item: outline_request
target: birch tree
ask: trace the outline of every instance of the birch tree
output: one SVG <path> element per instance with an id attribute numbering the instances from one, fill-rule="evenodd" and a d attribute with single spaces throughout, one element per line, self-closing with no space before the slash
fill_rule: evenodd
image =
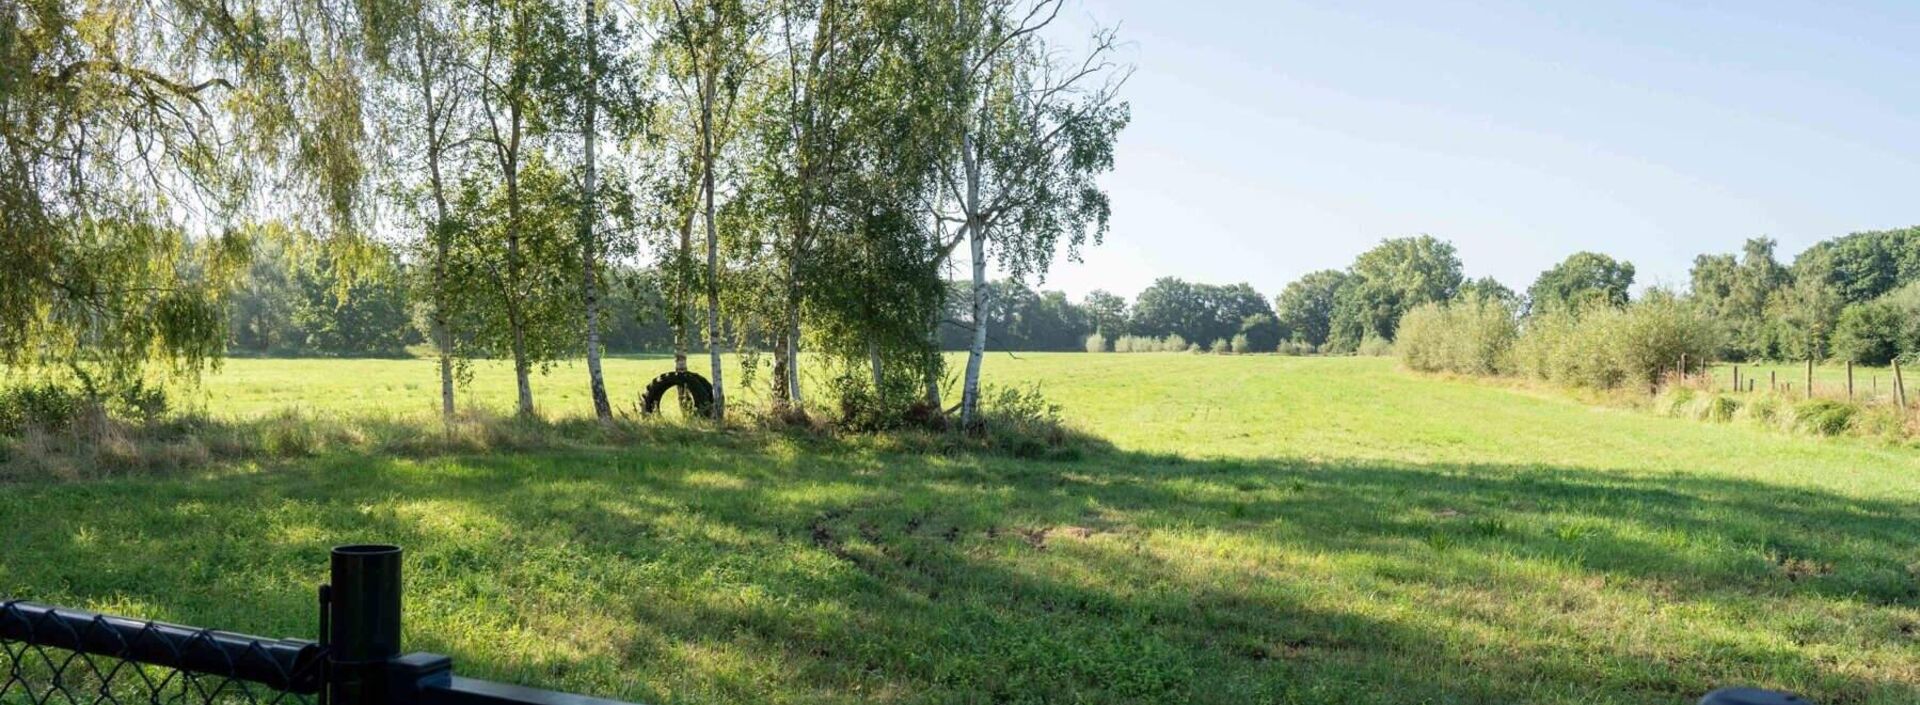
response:
<path id="1" fill-rule="evenodd" d="M 959 136 L 952 158 L 944 162 L 937 218 L 953 228 L 945 253 L 964 241 L 971 257 L 970 321 L 973 327 L 962 391 L 962 425 L 973 426 L 979 418 L 980 375 L 988 333 L 988 267 L 997 263 L 1011 278 L 1045 274 L 1062 244 L 1071 258 L 1090 237 L 1096 244 L 1106 229 L 1111 207 L 1095 178 L 1112 168 L 1114 139 L 1128 121 L 1128 106 L 1117 98 L 1130 70 L 1116 62 L 1116 40 L 1112 30 L 1098 30 L 1080 59 L 1070 59 L 1042 36 L 1062 11 L 1063 0 L 988 0 L 959 15 L 966 30 L 966 58 L 960 79 Z"/>
<path id="2" fill-rule="evenodd" d="M 718 171 L 722 153 L 740 130 L 736 112 L 743 92 L 762 63 L 760 43 L 767 13 L 751 0 L 665 0 L 663 47 L 671 58 L 666 63 L 678 97 L 691 108 L 700 193 L 700 217 L 705 233 L 705 333 L 713 392 L 712 414 L 715 421 L 725 420 L 725 397 L 722 360 L 723 332 L 720 310 L 721 287 L 720 236 L 718 229 Z"/>
<path id="3" fill-rule="evenodd" d="M 535 366 L 555 358 L 572 336 L 556 335 L 555 328 L 578 330 L 565 324 L 574 296 L 557 291 L 560 253 L 579 253 L 555 222 L 574 222 L 568 209 L 573 204 L 539 142 L 551 132 L 551 105 L 542 101 L 559 71 L 554 49 L 566 46 L 558 8 L 539 0 L 492 0 L 473 7 L 468 34 L 476 58 L 467 75 L 474 82 L 479 124 L 475 141 L 483 147 L 485 170 L 474 172 L 463 186 L 463 202 L 469 223 L 465 263 L 478 280 L 486 282 L 493 297 L 482 318 L 497 322 L 498 343 L 511 357 L 516 383 L 516 414 L 528 418 L 536 413 L 529 379 Z"/>
<path id="4" fill-rule="evenodd" d="M 232 225 L 262 214 L 322 220 L 328 233 L 347 231 L 359 213 L 365 174 L 359 7 L 325 0 L 239 0 L 234 2 L 22 0 L 0 5 L 0 363 L 20 367 L 90 368 L 118 380 L 133 379 L 153 360 L 169 360 L 177 370 L 198 371 L 222 354 L 225 291 L 245 265 L 245 244 Z"/>
<path id="5" fill-rule="evenodd" d="M 398 173 L 392 175 L 407 216 L 418 222 L 402 227 L 419 234 L 413 248 L 423 265 L 416 291 L 424 291 L 428 337 L 434 345 L 438 365 L 440 407 L 443 418 L 454 416 L 457 357 L 453 297 L 457 288 L 449 278 L 453 244 L 460 226 L 450 208 L 452 168 L 459 159 L 459 146 L 468 143 L 465 93 L 458 89 L 463 78 L 459 43 L 453 18 L 443 5 L 425 0 L 409 0 L 394 5 L 396 18 L 379 43 L 383 101 L 373 111 L 385 119 L 382 134 L 392 150 Z"/>

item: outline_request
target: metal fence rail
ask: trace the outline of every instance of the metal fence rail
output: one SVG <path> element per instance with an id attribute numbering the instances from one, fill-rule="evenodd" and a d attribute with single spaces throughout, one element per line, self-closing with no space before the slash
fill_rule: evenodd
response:
<path id="1" fill-rule="evenodd" d="M 452 659 L 438 654 L 401 652 L 401 550 L 391 545 L 360 545 L 335 548 L 331 555 L 331 583 L 320 587 L 319 641 L 261 637 L 115 616 L 0 598 L 0 705 L 582 705 L 629 705 L 621 702 L 455 676 Z"/>

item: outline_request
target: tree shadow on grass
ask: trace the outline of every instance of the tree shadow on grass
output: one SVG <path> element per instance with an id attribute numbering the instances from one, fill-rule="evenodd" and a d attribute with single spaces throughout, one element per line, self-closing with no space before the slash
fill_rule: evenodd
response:
<path id="1" fill-rule="evenodd" d="M 1555 467 L 1280 460 L 1199 461 L 1172 456 L 1111 452 L 1071 463 L 695 445 L 417 461 L 327 457 L 268 473 L 203 481 L 22 488 L 0 510 L 32 513 L 34 527 L 0 538 L 0 592 L 155 606 L 168 618 L 257 632 L 302 625 L 328 544 L 379 539 L 408 545 L 413 646 L 451 652 L 471 673 L 652 702 L 1682 702 L 1721 683 L 1750 682 L 1804 691 L 1824 703 L 1906 703 L 1920 695 L 1915 581 L 1920 505 L 1719 477 L 1654 477 Z"/>

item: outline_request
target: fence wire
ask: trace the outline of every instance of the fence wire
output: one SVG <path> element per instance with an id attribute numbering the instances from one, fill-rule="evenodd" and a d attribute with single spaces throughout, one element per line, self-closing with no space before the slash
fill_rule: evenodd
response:
<path id="1" fill-rule="evenodd" d="M 322 682 L 323 655 L 319 646 L 310 641 L 264 638 L 50 607 L 22 601 L 0 602 L 0 705 L 314 705 Z"/>

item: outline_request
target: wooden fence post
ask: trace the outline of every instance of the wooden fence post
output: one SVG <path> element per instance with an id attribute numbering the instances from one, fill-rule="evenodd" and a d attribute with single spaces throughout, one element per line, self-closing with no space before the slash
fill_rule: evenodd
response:
<path id="1" fill-rule="evenodd" d="M 1776 393 L 1779 391 L 1779 387 L 1777 377 L 1777 370 L 1769 370 L 1770 386 L 1770 391 Z"/>
<path id="2" fill-rule="evenodd" d="M 1814 370 L 1814 361 L 1811 356 L 1807 361 L 1806 374 L 1806 398 L 1812 399 L 1814 394 L 1814 384 L 1813 380 Z"/>
<path id="3" fill-rule="evenodd" d="M 1740 368 L 1738 364 L 1732 366 L 1732 391 L 1739 392 L 1741 388 L 1740 377 Z"/>
<path id="4" fill-rule="evenodd" d="M 1847 392 L 1849 401 L 1853 400 L 1855 393 L 1854 370 L 1853 361 L 1848 361 L 1846 366 L 1847 382 Z"/>
<path id="5" fill-rule="evenodd" d="M 1898 403 L 1904 415 L 1908 407 L 1908 403 L 1904 386 L 1904 382 L 1900 364 L 1897 358 L 1893 361 L 1894 381 Z"/>

